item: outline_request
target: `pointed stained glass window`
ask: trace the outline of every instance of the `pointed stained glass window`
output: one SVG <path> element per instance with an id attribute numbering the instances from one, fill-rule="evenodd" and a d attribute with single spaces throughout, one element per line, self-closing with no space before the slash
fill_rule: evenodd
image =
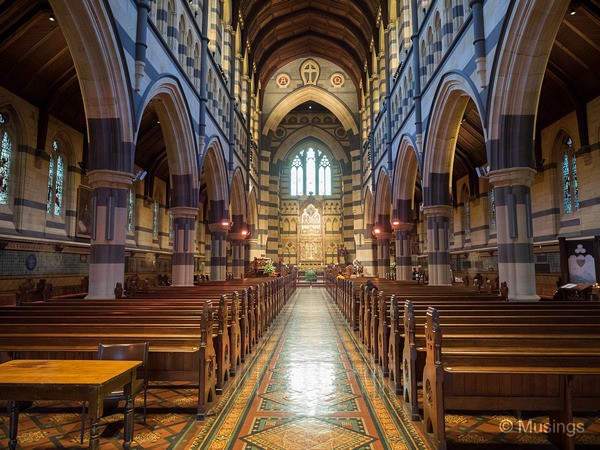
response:
<path id="1" fill-rule="evenodd" d="M 128 231 L 132 231 L 133 230 L 134 214 L 135 198 L 134 194 L 133 189 L 129 189 L 128 208 L 128 223 L 127 227 Z"/>
<path id="2" fill-rule="evenodd" d="M 574 152 L 572 139 L 569 137 L 566 141 L 566 148 L 563 153 L 562 158 L 562 182 L 563 202 L 564 214 L 570 214 L 579 210 L 579 198 L 577 172 L 577 165 L 576 156 Z"/>
<path id="3" fill-rule="evenodd" d="M 316 194 L 316 167 L 315 152 L 311 147 L 307 152 L 306 161 L 306 188 L 307 194 Z"/>
<path id="4" fill-rule="evenodd" d="M 316 194 L 322 196 L 331 195 L 332 189 L 332 171 L 330 162 L 327 156 L 320 150 L 312 148 L 308 148 L 299 152 L 292 161 L 290 172 L 290 192 L 293 196 L 297 195 Z"/>
<path id="5" fill-rule="evenodd" d="M 173 238 L 173 216 L 172 212 L 169 212 L 169 239 L 172 240 Z"/>
<path id="6" fill-rule="evenodd" d="M 496 221 L 495 200 L 495 191 L 493 188 L 490 193 L 490 226 L 492 230 L 496 230 Z"/>
<path id="7" fill-rule="evenodd" d="M 8 204 L 9 188 L 10 168 L 12 153 L 12 142 L 7 132 L 2 132 L 1 150 L 0 159 L 0 204 Z M 2 119 L 0 126 L 4 124 L 4 119 Z"/>
<path id="8" fill-rule="evenodd" d="M 158 214 L 159 206 L 158 208 L 158 203 L 155 199 L 153 209 L 153 235 L 155 238 L 158 234 Z"/>
<path id="9" fill-rule="evenodd" d="M 465 236 L 470 236 L 471 231 L 470 210 L 470 202 L 467 198 L 467 200 L 465 200 Z"/>
<path id="10" fill-rule="evenodd" d="M 48 184 L 47 209 L 47 213 L 52 213 L 52 205 L 54 181 L 54 156 L 50 155 L 49 169 Z"/>
<path id="11" fill-rule="evenodd" d="M 50 156 L 48 182 L 47 213 L 57 216 L 61 215 L 63 211 L 63 196 L 64 190 L 65 162 L 64 157 L 61 152 L 60 146 L 57 140 L 54 140 Z"/>

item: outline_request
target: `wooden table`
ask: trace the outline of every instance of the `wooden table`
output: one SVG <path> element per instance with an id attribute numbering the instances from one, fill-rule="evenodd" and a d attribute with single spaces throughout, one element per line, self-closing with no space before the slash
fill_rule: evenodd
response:
<path id="1" fill-rule="evenodd" d="M 10 421 L 9 430 L 9 449 L 14 450 L 17 444 L 18 410 L 18 401 L 53 400 L 75 401 L 79 400 L 88 401 L 91 427 L 89 449 L 99 449 L 99 420 L 103 412 L 103 400 L 106 395 L 122 389 L 126 397 L 125 415 L 124 448 L 129 449 L 133 438 L 133 402 L 132 387 L 136 380 L 137 368 L 143 363 L 139 361 L 88 360 L 14 360 L 0 365 L 0 400 L 8 400 Z"/>

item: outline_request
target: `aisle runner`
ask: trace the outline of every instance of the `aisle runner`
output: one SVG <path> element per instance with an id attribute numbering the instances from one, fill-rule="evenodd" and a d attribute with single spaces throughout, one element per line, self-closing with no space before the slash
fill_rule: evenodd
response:
<path id="1" fill-rule="evenodd" d="M 222 407 L 215 417 L 211 418 L 192 444 L 192 449 L 330 449 L 399 449 L 426 448 L 419 436 L 406 418 L 398 413 L 397 402 L 386 395 L 364 360 L 364 356 L 347 330 L 342 317 L 328 300 L 324 289 L 313 288 L 298 291 L 278 319 L 265 346 L 250 365 L 239 383 L 221 403 Z"/>

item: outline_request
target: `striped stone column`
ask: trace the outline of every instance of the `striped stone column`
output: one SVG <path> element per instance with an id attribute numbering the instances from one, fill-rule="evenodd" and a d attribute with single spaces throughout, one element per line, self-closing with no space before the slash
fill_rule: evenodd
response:
<path id="1" fill-rule="evenodd" d="M 210 279 L 214 281 L 221 281 L 226 280 L 227 264 L 227 258 L 226 254 L 227 250 L 227 242 L 228 226 L 226 227 L 220 223 L 211 223 L 209 227 L 211 235 L 211 249 L 210 272 Z"/>
<path id="2" fill-rule="evenodd" d="M 447 205 L 435 205 L 433 206 L 424 206 L 423 212 L 427 220 L 427 230 L 428 246 L 427 250 L 428 258 L 428 269 L 429 285 L 447 285 L 451 284 L 450 260 L 448 232 L 449 224 L 449 217 L 452 211 L 451 207 Z"/>
<path id="3" fill-rule="evenodd" d="M 401 223 L 395 232 L 396 265 L 396 280 L 412 280 L 412 266 L 411 243 L 413 224 L 411 223 Z"/>
<path id="4" fill-rule="evenodd" d="M 244 273 L 245 259 L 245 236 L 240 233 L 231 233 L 230 236 L 232 252 L 232 272 L 234 278 L 242 278 Z"/>
<path id="5" fill-rule="evenodd" d="M 357 244 L 356 249 L 356 253 L 358 261 L 362 264 L 363 268 L 363 274 L 366 276 L 376 276 L 377 265 L 376 261 L 373 261 L 374 257 L 373 244 L 373 238 L 364 238 L 361 244 Z"/>
<path id="6" fill-rule="evenodd" d="M 391 233 L 383 232 L 377 236 L 377 258 L 378 274 L 377 274 L 379 278 L 385 278 L 386 274 L 390 272 L 390 244 L 392 236 Z"/>
<path id="7" fill-rule="evenodd" d="M 498 253 L 499 281 L 506 281 L 509 289 L 508 297 L 509 301 L 538 301 L 539 297 L 536 294 L 535 266 L 533 256 L 533 236 L 531 208 L 530 186 L 534 179 L 536 171 L 528 166 L 495 170 L 489 173 L 489 180 L 495 189 L 495 195 Z"/>
<path id="8" fill-rule="evenodd" d="M 90 258 L 88 299 L 106 299 L 115 297 L 114 291 L 117 282 L 124 283 L 125 244 L 127 227 L 127 213 L 128 191 L 132 184 L 133 175 L 129 173 L 107 170 L 93 170 L 88 173 L 88 178 L 92 188 L 92 193 L 90 209 L 92 213 L 91 222 L 91 237 Z"/>
<path id="9" fill-rule="evenodd" d="M 195 219 L 198 212 L 197 208 L 180 206 L 169 209 L 173 217 L 173 245 L 172 268 L 172 284 L 179 286 L 192 286 L 194 283 L 194 256 L 196 231 L 195 228 Z"/>

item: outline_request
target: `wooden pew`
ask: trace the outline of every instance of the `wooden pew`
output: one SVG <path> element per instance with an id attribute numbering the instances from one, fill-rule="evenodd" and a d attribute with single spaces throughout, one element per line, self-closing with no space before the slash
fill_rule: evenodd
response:
<path id="1" fill-rule="evenodd" d="M 532 348 L 530 343 L 524 348 L 513 345 L 506 346 L 507 338 L 503 335 L 496 336 L 497 344 L 494 348 L 480 348 L 475 351 L 466 347 L 452 348 L 453 343 L 448 345 L 448 335 L 444 334 L 444 343 L 442 347 L 442 330 L 447 328 L 439 325 L 439 314 L 435 308 L 428 310 L 425 328 L 427 356 L 423 377 L 424 393 L 424 421 L 427 431 L 434 434 L 434 448 L 446 449 L 445 426 L 445 410 L 526 410 L 547 412 L 550 416 L 550 426 L 554 431 L 548 435 L 551 442 L 563 449 L 574 449 L 573 433 L 566 432 L 573 428 L 573 411 L 591 411 L 600 409 L 600 363 L 599 352 L 600 336 L 587 333 L 589 329 L 573 335 L 564 335 L 560 329 L 554 336 L 547 334 Z M 479 342 L 473 335 L 460 338 L 464 341 Z"/>

